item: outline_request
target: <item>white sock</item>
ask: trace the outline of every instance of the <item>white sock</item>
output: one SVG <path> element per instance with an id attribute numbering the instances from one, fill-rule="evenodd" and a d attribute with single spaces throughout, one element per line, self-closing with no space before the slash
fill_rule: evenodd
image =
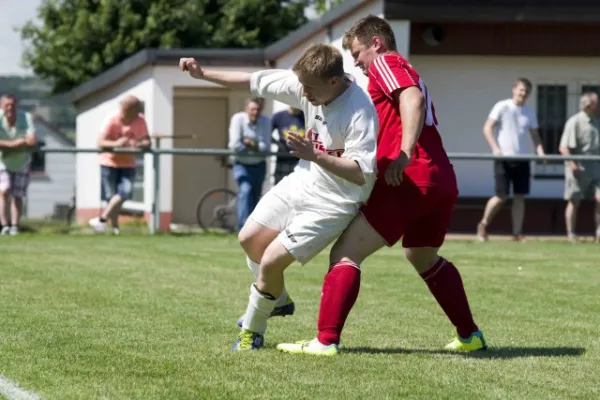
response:
<path id="1" fill-rule="evenodd" d="M 280 296 L 276 301 L 275 306 L 278 307 L 285 305 L 287 303 L 289 295 L 288 295 L 287 291 L 284 287 L 282 292 Z"/>
<path id="2" fill-rule="evenodd" d="M 247 256 L 246 259 L 248 268 L 252 271 L 255 278 L 256 279 L 257 279 L 259 274 L 260 268 L 260 264 L 252 260 Z M 284 286 L 282 293 L 278 299 L 277 300 L 275 305 L 276 307 L 285 305 L 287 301 L 288 297 L 288 294 Z"/>
<path id="3" fill-rule="evenodd" d="M 247 255 L 246 259 L 248 268 L 251 270 L 255 279 L 258 278 L 259 273 L 260 269 L 260 264 L 251 260 Z"/>
<path id="4" fill-rule="evenodd" d="M 267 321 L 275 306 L 275 300 L 271 300 L 263 297 L 253 283 L 250 288 L 250 293 L 248 306 L 245 314 L 242 328 L 245 330 L 257 333 L 264 335 L 267 327 Z"/>

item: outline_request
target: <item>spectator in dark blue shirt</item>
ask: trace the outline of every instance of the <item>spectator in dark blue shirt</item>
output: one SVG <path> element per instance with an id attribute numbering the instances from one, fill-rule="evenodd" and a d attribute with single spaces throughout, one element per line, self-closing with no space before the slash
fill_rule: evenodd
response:
<path id="1" fill-rule="evenodd" d="M 298 109 L 291 107 L 285 110 L 275 113 L 272 117 L 272 130 L 277 130 L 278 134 L 278 139 L 273 141 L 278 145 L 277 152 L 289 153 L 290 149 L 286 142 L 287 132 L 292 131 L 304 136 L 305 132 L 305 126 L 304 113 Z M 293 171 L 299 160 L 295 157 L 289 158 L 279 158 L 278 156 L 274 176 L 276 184 L 287 175 Z"/>

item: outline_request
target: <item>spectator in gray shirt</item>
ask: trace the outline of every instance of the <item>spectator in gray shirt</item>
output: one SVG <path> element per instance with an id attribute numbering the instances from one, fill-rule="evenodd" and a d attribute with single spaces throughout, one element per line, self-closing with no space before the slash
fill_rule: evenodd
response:
<path id="1" fill-rule="evenodd" d="M 596 242 L 600 243 L 600 166 L 598 162 L 592 161 L 573 162 L 568 160 L 565 164 L 565 190 L 564 194 L 567 205 L 565 212 L 565 219 L 568 237 L 571 242 L 576 242 L 575 227 L 577 212 L 581 200 L 586 199 L 595 200 L 596 204 L 595 218 L 596 222 L 596 232 L 595 236 Z M 559 150 L 562 155 L 600 155 L 600 125 L 597 118 L 598 114 L 598 95 L 594 93 L 584 93 L 580 100 L 580 112 L 573 116 L 566 122 L 559 146 Z"/>
<path id="2" fill-rule="evenodd" d="M 261 115 L 264 99 L 254 98 L 248 101 L 244 112 L 237 113 L 232 116 L 229 129 L 229 148 L 237 153 L 252 151 L 268 151 L 270 146 L 272 129 L 270 119 Z M 233 172 L 238 188 L 237 210 L 238 218 L 238 229 L 241 229 L 261 197 L 262 187 L 266 173 L 266 161 L 264 157 L 249 156 L 240 154 L 233 157 Z"/>

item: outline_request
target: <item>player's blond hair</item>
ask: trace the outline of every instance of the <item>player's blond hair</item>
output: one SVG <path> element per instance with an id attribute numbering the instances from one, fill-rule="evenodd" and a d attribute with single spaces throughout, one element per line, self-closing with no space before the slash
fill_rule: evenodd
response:
<path id="1" fill-rule="evenodd" d="M 343 77 L 344 73 L 343 58 L 341 52 L 333 46 L 322 44 L 315 44 L 308 49 L 294 64 L 292 68 L 293 72 L 298 75 L 304 75 L 313 76 L 324 80 L 335 77 Z"/>
<path id="2" fill-rule="evenodd" d="M 368 46 L 371 42 L 373 37 L 380 36 L 387 50 L 396 51 L 397 48 L 395 36 L 393 30 L 387 21 L 384 19 L 370 14 L 367 16 L 360 19 L 349 29 L 345 33 L 343 40 L 342 45 L 345 50 L 349 50 L 352 42 L 356 38 L 362 44 Z"/>

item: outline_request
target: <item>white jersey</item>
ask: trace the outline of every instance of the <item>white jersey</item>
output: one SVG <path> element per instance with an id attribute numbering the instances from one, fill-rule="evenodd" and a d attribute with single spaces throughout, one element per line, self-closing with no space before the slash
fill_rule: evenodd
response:
<path id="1" fill-rule="evenodd" d="M 530 129 L 537 129 L 538 125 L 536 115 L 532 108 L 525 106 L 517 106 L 511 99 L 507 99 L 497 102 L 490 113 L 489 118 L 497 122 L 496 126 L 498 138 L 497 139 L 499 147 L 504 155 L 514 155 L 532 153 Z"/>
<path id="2" fill-rule="evenodd" d="M 368 199 L 376 178 L 376 143 L 378 128 L 378 121 L 376 111 L 370 97 L 353 81 L 345 92 L 328 105 L 314 106 L 302 95 L 302 87 L 296 75 L 290 70 L 274 69 L 259 71 L 252 74 L 250 85 L 252 95 L 275 100 L 303 110 L 305 117 L 306 133 L 311 138 L 316 149 L 338 157 L 352 159 L 358 163 L 363 173 L 366 183 L 362 186 L 354 184 L 325 170 L 315 163 L 301 159 L 293 174 L 301 180 L 298 189 L 303 191 L 308 195 L 325 199 L 330 207 L 362 204 Z"/>

